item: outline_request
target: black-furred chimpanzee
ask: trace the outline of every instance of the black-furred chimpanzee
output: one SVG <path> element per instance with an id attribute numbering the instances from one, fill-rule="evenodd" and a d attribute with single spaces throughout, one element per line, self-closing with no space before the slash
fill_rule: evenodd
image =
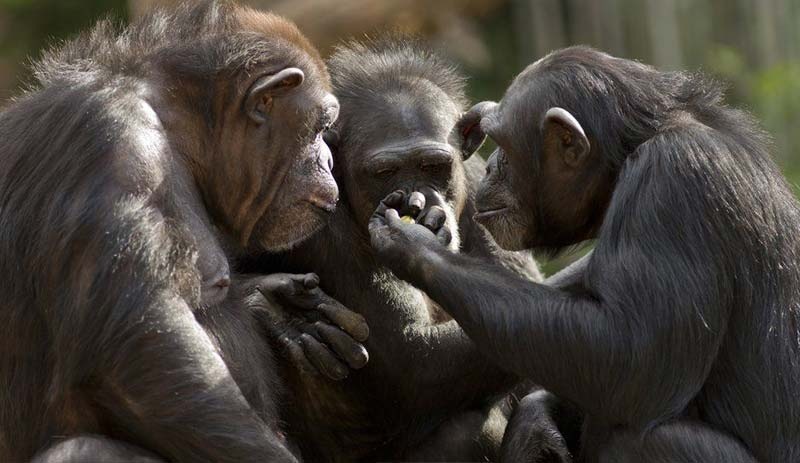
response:
<path id="1" fill-rule="evenodd" d="M 402 223 L 392 205 L 382 204 L 371 222 L 372 245 L 381 261 L 403 278 L 422 289 L 454 317 L 481 349 L 501 366 L 532 379 L 559 396 L 571 400 L 586 414 L 581 442 L 584 461 L 629 462 L 789 462 L 800 461 L 800 235 L 800 208 L 768 152 L 764 135 L 746 113 L 725 106 L 719 87 L 694 74 L 661 71 L 583 47 L 557 51 L 528 67 L 513 82 L 499 105 L 483 104 L 481 128 L 499 144 L 477 197 L 477 218 L 506 249 L 544 248 L 552 250 L 596 236 L 596 248 L 564 289 L 530 283 L 505 270 L 449 251 L 424 227 Z"/>
<path id="2" fill-rule="evenodd" d="M 0 461 L 22 461 L 54 443 L 66 458 L 110 459 L 131 449 L 113 438 L 146 448 L 171 461 L 294 461 L 278 431 L 272 395 L 279 379 L 255 310 L 273 305 L 258 293 L 296 305 L 326 302 L 325 313 L 351 324 L 351 334 L 365 334 L 363 320 L 319 294 L 314 276 L 275 275 L 231 283 L 230 259 L 247 252 L 287 249 L 321 228 L 337 202 L 338 191 L 331 173 L 330 153 L 320 135 L 336 118 L 339 104 L 330 93 L 329 76 L 317 52 L 292 24 L 278 17 L 204 1 L 170 13 L 158 12 L 120 32 L 108 22 L 50 52 L 35 66 L 37 84 L 0 113 L 0 268 L 7 276 L 0 285 L 0 324 L 6 331 L 0 345 Z M 335 349 L 345 333 L 324 339 Z M 355 361 L 363 360 L 354 341 L 349 343 Z M 302 343 L 313 360 L 318 346 Z M 60 460 L 57 447 L 42 458 Z"/>
<path id="3" fill-rule="evenodd" d="M 318 273 L 323 290 L 365 318 L 370 327 L 370 364 L 341 383 L 323 382 L 291 372 L 285 375 L 296 398 L 288 407 L 288 432 L 303 437 L 303 456 L 312 461 L 364 461 L 409 459 L 416 461 L 482 461 L 497 451 L 507 419 L 491 403 L 518 380 L 488 363 L 454 321 L 439 321 L 440 311 L 425 294 L 402 281 L 377 262 L 370 245 L 367 225 L 374 208 L 384 196 L 397 189 L 417 190 L 425 194 L 416 204 L 417 219 L 453 231 L 448 248 L 473 255 L 503 263 L 528 278 L 539 279 L 538 270 L 530 255 L 500 251 L 489 235 L 472 221 L 475 187 L 486 165 L 477 157 L 465 163 L 484 137 L 475 124 L 453 131 L 465 104 L 464 80 L 451 66 L 416 42 L 389 36 L 364 43 L 351 43 L 341 46 L 328 62 L 334 89 L 342 108 L 330 141 L 335 161 L 334 173 L 343 198 L 327 229 L 279 259 L 281 269 Z"/>

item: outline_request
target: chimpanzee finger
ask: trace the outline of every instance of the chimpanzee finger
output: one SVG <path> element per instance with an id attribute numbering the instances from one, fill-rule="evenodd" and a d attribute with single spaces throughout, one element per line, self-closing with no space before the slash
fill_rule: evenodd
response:
<path id="1" fill-rule="evenodd" d="M 399 209 L 403 208 L 406 204 L 405 197 L 406 199 L 406 193 L 402 190 L 396 190 L 383 199 L 378 207 L 380 210 L 383 205 L 383 212 L 387 209 Z"/>
<path id="2" fill-rule="evenodd" d="M 291 363 L 293 365 L 302 372 L 316 377 L 319 373 L 319 370 L 313 366 L 307 357 L 300 343 L 291 338 L 298 338 L 294 334 L 300 335 L 295 331 L 291 330 L 291 333 L 289 330 L 278 338 L 278 341 L 288 356 Z"/>
<path id="3" fill-rule="evenodd" d="M 359 314 L 348 309 L 337 301 L 331 298 L 327 298 L 327 301 L 318 305 L 316 309 L 332 322 L 338 326 L 357 341 L 364 342 L 369 336 L 369 327 L 364 317 Z"/>
<path id="4" fill-rule="evenodd" d="M 421 218 L 419 223 L 427 228 L 436 235 L 445 223 L 447 218 L 445 210 L 439 206 L 433 206 L 426 211 L 425 215 Z"/>
<path id="5" fill-rule="evenodd" d="M 308 289 L 304 287 L 302 292 L 297 292 L 290 295 L 286 294 L 282 294 L 281 302 L 285 305 L 290 304 L 291 308 L 303 310 L 304 311 L 315 310 L 319 304 L 327 300 L 327 296 L 319 287 L 315 287 Z"/>
<path id="6" fill-rule="evenodd" d="M 349 372 L 348 368 L 339 361 L 329 349 L 311 336 L 307 334 L 301 334 L 300 339 L 303 346 L 303 350 L 310 361 L 320 372 L 329 378 L 335 380 L 341 380 L 347 377 Z"/>
<path id="7" fill-rule="evenodd" d="M 452 233 L 447 226 L 442 226 L 436 234 L 437 240 L 444 246 L 448 246 L 452 240 Z"/>
<path id="8" fill-rule="evenodd" d="M 382 229 L 387 227 L 385 219 L 383 212 L 379 213 L 378 213 L 377 209 L 370 219 L 368 225 L 368 230 L 371 237 L 381 234 L 379 233 Z"/>
<path id="9" fill-rule="evenodd" d="M 318 376 L 320 372 L 309 360 L 301 345 L 295 342 L 289 341 L 291 343 L 287 346 L 286 350 L 290 363 L 303 373 L 312 376 Z"/>
<path id="10" fill-rule="evenodd" d="M 395 229 L 402 227 L 405 224 L 401 220 L 397 209 L 387 209 L 384 215 L 385 222 L 390 228 Z"/>
<path id="11" fill-rule="evenodd" d="M 356 342 L 348 335 L 339 329 L 320 321 L 315 323 L 316 328 L 321 337 L 326 343 L 340 358 L 344 359 L 351 368 L 355 369 L 359 369 L 365 366 L 368 361 L 368 352 L 362 345 Z"/>
<path id="12" fill-rule="evenodd" d="M 309 273 L 304 276 L 303 281 L 303 285 L 306 290 L 310 290 L 318 287 L 320 280 L 318 276 L 314 273 Z"/>
<path id="13" fill-rule="evenodd" d="M 314 282 L 318 282 L 318 278 L 314 273 L 304 274 L 294 274 L 278 273 L 265 276 L 257 283 L 256 288 L 262 294 L 269 299 L 272 295 L 291 296 L 305 292 L 308 284 L 315 288 Z"/>
<path id="14" fill-rule="evenodd" d="M 416 219 L 421 211 L 425 208 L 426 200 L 425 195 L 420 192 L 414 190 L 409 196 L 407 204 L 407 210 L 405 215 L 408 215 Z"/>

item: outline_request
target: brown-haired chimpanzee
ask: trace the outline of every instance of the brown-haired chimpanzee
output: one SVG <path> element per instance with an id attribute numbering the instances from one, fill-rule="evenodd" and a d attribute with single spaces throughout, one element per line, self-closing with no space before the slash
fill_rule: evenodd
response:
<path id="1" fill-rule="evenodd" d="M 370 327 L 369 365 L 340 383 L 321 381 L 290 371 L 285 375 L 296 400 L 288 405 L 287 428 L 289 435 L 301 435 L 303 456 L 311 461 L 481 461 L 497 452 L 507 419 L 491 406 L 498 396 L 514 385 L 517 379 L 495 367 L 483 357 L 453 320 L 438 322 L 439 310 L 424 293 L 399 280 L 377 261 L 370 247 L 367 225 L 374 208 L 386 194 L 397 189 L 417 190 L 425 194 L 416 197 L 409 209 L 419 220 L 453 232 L 444 238 L 454 252 L 460 242 L 462 252 L 501 262 L 528 278 L 539 279 L 538 270 L 530 255 L 500 251 L 489 235 L 472 221 L 475 181 L 484 170 L 483 160 L 463 161 L 475 151 L 484 137 L 476 125 L 452 132 L 465 104 L 463 77 L 445 61 L 413 41 L 391 36 L 363 43 L 354 42 L 339 47 L 328 63 L 335 93 L 341 104 L 340 116 L 328 139 L 334 152 L 334 173 L 343 197 L 326 230 L 278 259 L 281 269 L 318 273 L 323 289 L 346 306 L 363 315 Z"/>
<path id="2" fill-rule="evenodd" d="M 477 218 L 506 249 L 559 248 L 596 236 L 596 247 L 563 290 L 526 281 L 511 272 L 449 251 L 424 226 L 403 223 L 390 203 L 381 205 L 370 224 L 373 249 L 382 262 L 437 301 L 497 364 L 537 381 L 549 390 L 577 405 L 586 414 L 581 443 L 583 461 L 628 462 L 800 462 L 800 269 L 800 207 L 768 153 L 764 135 L 746 113 L 725 106 L 718 86 L 690 73 L 661 71 L 583 47 L 557 51 L 530 66 L 514 80 L 499 105 L 483 104 L 480 127 L 499 144 L 477 198 Z"/>
<path id="3" fill-rule="evenodd" d="M 7 276 L 0 285 L 0 325 L 6 330 L 0 344 L 0 460 L 22 462 L 63 436 L 80 436 L 59 445 L 62 457 L 109 459 L 131 450 L 119 440 L 144 447 L 171 461 L 295 461 L 278 433 L 272 393 L 279 380 L 252 306 L 272 304 L 254 290 L 301 307 L 310 301 L 327 304 L 324 312 L 364 335 L 363 323 L 319 292 L 313 275 L 275 275 L 231 283 L 231 258 L 254 251 L 287 249 L 322 227 L 337 201 L 338 190 L 331 173 L 330 153 L 320 134 L 335 121 L 339 105 L 330 92 L 328 72 L 316 51 L 292 24 L 278 17 L 205 1 L 169 13 L 159 12 L 119 32 L 108 21 L 48 54 L 35 66 L 36 85 L 0 113 L 0 268 Z M 320 346 L 302 342 L 312 358 Z M 350 344 L 355 361 L 363 360 L 355 343 Z M 334 349 L 344 333 L 326 339 Z M 42 458 L 59 459 L 59 448 Z"/>

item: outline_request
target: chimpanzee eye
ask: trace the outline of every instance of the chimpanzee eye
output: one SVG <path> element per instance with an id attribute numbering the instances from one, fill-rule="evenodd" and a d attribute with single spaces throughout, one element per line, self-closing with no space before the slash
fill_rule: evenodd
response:
<path id="1" fill-rule="evenodd" d="M 395 174 L 398 170 L 397 168 L 391 167 L 386 167 L 388 168 L 383 168 L 378 170 L 374 172 L 374 176 L 378 178 L 388 178 Z"/>

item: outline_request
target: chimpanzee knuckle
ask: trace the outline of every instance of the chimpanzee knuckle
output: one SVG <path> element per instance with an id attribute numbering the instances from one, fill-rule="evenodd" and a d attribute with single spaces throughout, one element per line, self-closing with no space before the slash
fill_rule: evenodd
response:
<path id="1" fill-rule="evenodd" d="M 339 331 L 339 336 L 343 337 L 343 341 L 335 345 L 337 346 L 336 351 L 347 363 L 350 368 L 355 369 L 361 369 L 369 362 L 369 355 L 367 349 L 361 344 L 352 340 L 352 338 L 348 337 L 343 333 Z"/>
<path id="2" fill-rule="evenodd" d="M 447 218 L 445 215 L 444 210 L 437 206 L 434 206 L 428 213 L 428 214 L 425 218 L 425 220 L 422 224 L 429 230 L 435 233 L 441 228 Z"/>
<path id="3" fill-rule="evenodd" d="M 380 233 L 387 225 L 384 217 L 380 215 L 373 215 L 373 216 L 369 223 L 368 228 L 371 236 L 374 236 Z"/>
<path id="4" fill-rule="evenodd" d="M 418 216 L 421 211 L 425 208 L 426 199 L 423 193 L 415 191 L 409 195 L 407 203 L 408 214 L 413 218 Z"/>
<path id="5" fill-rule="evenodd" d="M 316 324 L 319 322 L 309 323 L 305 322 L 300 325 L 300 329 L 302 333 L 312 336 L 316 339 L 320 339 L 320 335 Z"/>
<path id="6" fill-rule="evenodd" d="M 304 334 L 301 338 L 304 350 L 312 364 L 323 374 L 329 378 L 335 380 L 340 380 L 346 378 L 348 374 L 348 369 L 340 362 L 336 358 L 331 351 L 317 340 L 308 335 Z"/>
<path id="7" fill-rule="evenodd" d="M 310 273 L 303 275 L 303 284 L 304 288 L 308 290 L 312 290 L 317 288 L 320 282 L 319 276 L 314 273 Z"/>
<path id="8" fill-rule="evenodd" d="M 449 229 L 449 228 L 445 227 L 441 228 L 437 234 L 437 238 L 440 243 L 445 246 L 449 245 L 452 240 L 452 234 Z"/>
<path id="9" fill-rule="evenodd" d="M 403 206 L 405 202 L 406 193 L 401 190 L 396 190 L 396 191 L 387 196 L 382 202 L 386 207 L 388 209 L 395 209 L 399 208 Z"/>
<path id="10" fill-rule="evenodd" d="M 328 319 L 339 327 L 350 336 L 358 341 L 363 342 L 369 337 L 369 328 L 365 318 L 361 315 L 348 309 L 344 306 L 337 302 L 336 305 L 325 305 L 319 309 Z"/>
<path id="11" fill-rule="evenodd" d="M 275 339 L 279 345 L 288 348 L 293 344 L 295 344 L 289 334 L 289 330 L 283 330 L 280 332 L 276 333 Z"/>
<path id="12" fill-rule="evenodd" d="M 287 347 L 286 351 L 291 362 L 297 369 L 306 374 L 313 376 L 319 376 L 320 372 L 310 361 L 305 352 L 301 344 L 296 342 L 292 342 Z"/>

